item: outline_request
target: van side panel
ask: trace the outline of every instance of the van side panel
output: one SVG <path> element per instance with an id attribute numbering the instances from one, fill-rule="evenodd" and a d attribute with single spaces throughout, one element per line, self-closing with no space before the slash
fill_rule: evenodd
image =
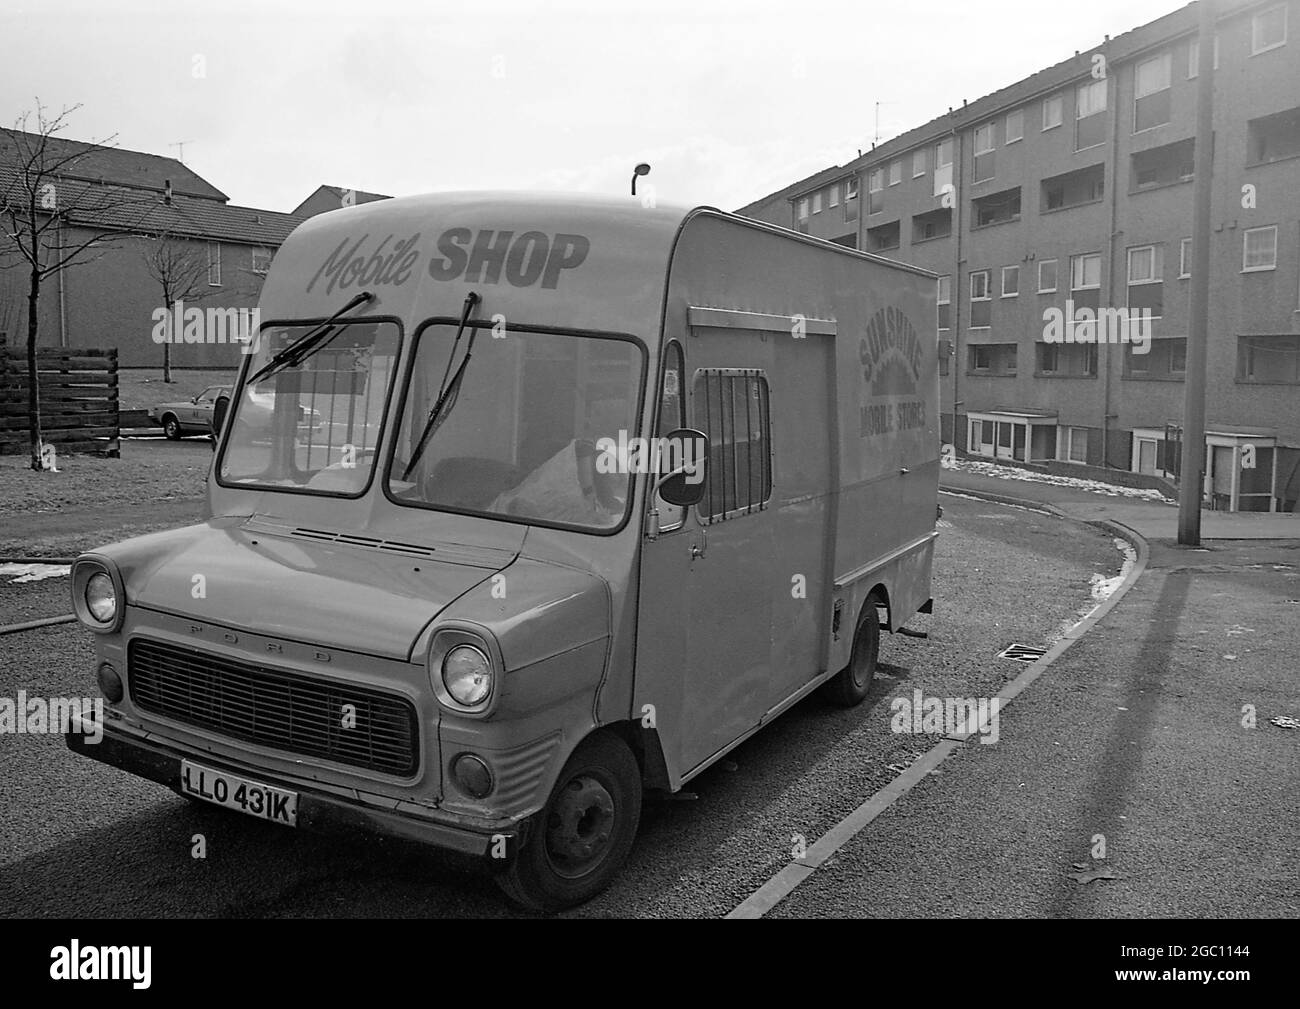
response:
<path id="1" fill-rule="evenodd" d="M 935 280 L 927 274 L 826 247 L 718 214 L 701 211 L 687 219 L 671 262 L 663 338 L 681 340 L 690 377 L 701 367 L 762 368 L 769 385 L 773 449 L 771 498 L 762 514 L 743 514 L 720 524 L 687 525 L 643 546 L 633 710 L 658 699 L 659 729 L 674 786 L 700 769 L 787 702 L 847 663 L 854 621 L 873 584 L 883 584 L 894 626 L 903 624 L 929 597 L 939 453 Z M 728 524 L 767 529 L 760 566 L 737 568 L 729 592 L 733 599 L 747 598 L 761 584 L 764 604 L 739 613 L 699 591 L 717 592 L 707 555 L 695 562 L 687 558 L 693 542 L 712 550 Z M 689 689 L 697 676 L 721 677 L 701 702 L 729 696 L 729 688 L 763 693 L 727 710 L 750 724 L 741 725 L 697 708 Z M 697 764 L 687 738 L 710 717 L 727 721 L 727 744 Z M 755 616 L 769 616 L 767 681 L 753 678 L 762 661 L 737 634 L 753 633 Z M 694 670 L 699 652 L 692 638 L 707 632 L 726 644 L 710 653 L 728 669 Z M 704 428 L 702 405 L 690 397 L 691 424 Z M 840 628 L 831 632 L 836 602 L 841 605 Z M 668 599 L 670 587 L 679 587 L 685 603 Z M 696 313 L 697 325 L 690 325 L 691 308 L 718 310 Z M 651 643 L 666 634 L 672 643 Z"/>
<path id="2" fill-rule="evenodd" d="M 861 282 L 847 276 L 840 279 L 849 289 L 843 302 L 852 313 L 851 326 L 841 328 L 838 351 L 842 433 L 840 461 L 843 494 L 837 540 L 836 578 L 852 587 L 852 603 L 844 608 L 855 617 L 875 579 L 887 585 L 891 630 L 903 625 L 930 597 L 930 577 L 939 472 L 938 379 L 935 286 L 933 279 L 867 262 L 865 292 L 855 290 Z M 901 550 L 906 552 L 886 565 L 887 579 L 873 573 L 871 566 Z"/>
<path id="3" fill-rule="evenodd" d="M 785 333 L 775 338 L 776 363 L 771 378 L 775 526 L 770 587 L 772 603 L 771 649 L 776 703 L 819 675 L 825 668 L 823 616 L 830 607 L 831 556 L 828 547 L 833 538 L 835 503 L 833 492 L 834 446 L 834 336 L 810 335 L 796 339 Z"/>
<path id="4" fill-rule="evenodd" d="M 789 333 L 768 335 L 787 348 L 786 361 L 816 354 L 819 341 L 833 341 L 835 378 L 796 392 L 806 400 L 795 429 L 803 440 L 821 421 L 807 412 L 835 400 L 838 441 L 833 488 L 840 494 L 832 527 L 831 577 L 852 586 L 902 546 L 913 545 L 907 560 L 888 563 L 892 626 L 900 626 L 930 598 L 929 577 L 939 472 L 939 389 L 934 278 L 920 271 L 754 227 L 732 218 L 701 214 L 689 218 L 674 257 L 669 301 L 790 317 Z M 849 634 L 830 644 L 831 663 L 837 668 L 846 661 Z M 853 621 L 870 585 L 846 599 L 844 621 Z M 813 320 L 833 320 L 835 337 L 812 336 Z M 782 452 L 775 466 L 808 465 L 807 459 L 791 460 Z M 815 473 L 790 472 L 792 481 L 817 480 Z M 821 607 L 817 616 L 823 628 L 829 628 L 829 609 Z M 817 457 L 816 447 L 801 439 L 799 448 Z M 798 316 L 805 320 L 804 336 L 796 336 Z M 813 482 L 802 493 L 819 493 Z"/>

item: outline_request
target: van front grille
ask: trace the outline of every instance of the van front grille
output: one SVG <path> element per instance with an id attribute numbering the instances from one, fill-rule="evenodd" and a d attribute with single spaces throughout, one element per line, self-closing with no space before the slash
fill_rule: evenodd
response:
<path id="1" fill-rule="evenodd" d="M 142 710 L 224 735 L 232 739 L 266 746 L 294 754 L 400 776 L 411 776 L 418 766 L 418 732 L 416 711 L 409 700 L 368 687 L 326 681 L 147 639 L 133 639 L 129 646 L 127 685 L 132 700 Z"/>

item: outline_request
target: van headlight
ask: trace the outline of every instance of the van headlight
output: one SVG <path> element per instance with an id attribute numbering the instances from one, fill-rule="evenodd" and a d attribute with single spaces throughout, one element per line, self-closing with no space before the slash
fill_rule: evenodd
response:
<path id="1" fill-rule="evenodd" d="M 459 644 L 447 651 L 442 661 L 441 675 L 444 686 L 453 700 L 466 707 L 478 707 L 491 695 L 494 677 L 491 662 L 483 651 L 471 644 Z"/>
<path id="2" fill-rule="evenodd" d="M 97 633 L 105 634 L 118 632 L 123 622 L 125 598 L 122 578 L 114 562 L 104 555 L 91 553 L 80 556 L 73 563 L 70 575 L 72 603 L 75 614 L 84 626 Z"/>
<path id="3" fill-rule="evenodd" d="M 87 580 L 85 590 L 85 600 L 87 609 L 93 618 L 101 623 L 107 624 L 112 623 L 116 616 L 118 603 L 115 587 L 111 578 L 106 572 L 101 571 L 94 574 Z"/>
<path id="4" fill-rule="evenodd" d="M 441 705 L 460 715 L 488 717 L 497 703 L 505 668 L 499 645 L 489 629 L 470 621 L 451 620 L 433 633 L 426 656 L 426 669 L 430 685 Z"/>

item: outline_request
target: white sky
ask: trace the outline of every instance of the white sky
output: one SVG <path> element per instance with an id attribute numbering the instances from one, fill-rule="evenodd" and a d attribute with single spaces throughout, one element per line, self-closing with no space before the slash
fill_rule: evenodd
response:
<path id="1" fill-rule="evenodd" d="M 558 189 L 626 193 L 633 164 L 648 160 L 657 197 L 667 201 L 738 207 L 828 165 L 846 163 L 874 139 L 877 101 L 881 141 L 1087 48 L 1181 7 L 1179 0 L 921 0 L 657 0 L 544 0 L 509 2 L 446 0 L 266 0 L 39 2 L 0 1 L 0 124 L 9 125 L 38 99 L 50 109 L 81 103 L 63 137 L 98 141 L 115 133 L 118 147 L 174 156 L 181 140 L 186 164 L 240 204 L 288 212 L 321 183 L 397 195 L 446 189 Z"/>

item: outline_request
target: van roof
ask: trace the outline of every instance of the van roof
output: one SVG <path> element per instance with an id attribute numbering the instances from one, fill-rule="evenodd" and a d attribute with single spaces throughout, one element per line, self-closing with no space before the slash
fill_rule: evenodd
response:
<path id="1" fill-rule="evenodd" d="M 640 197 L 559 192 L 490 190 L 439 192 L 400 197 L 356 205 L 330 215 L 319 215 L 302 224 L 297 232 L 307 234 L 331 230 L 350 231 L 362 220 L 378 223 L 392 219 L 414 224 L 427 220 L 435 226 L 451 218 L 466 219 L 488 211 L 493 217 L 512 216 L 519 220 L 561 223 L 602 222 L 605 229 L 621 231 L 629 227 L 645 229 L 648 234 L 672 235 L 696 207 L 653 200 L 646 206 Z"/>
<path id="2" fill-rule="evenodd" d="M 361 289 L 377 295 L 367 313 L 409 320 L 458 317 L 467 292 L 475 289 L 483 299 L 482 313 L 529 323 L 641 334 L 659 318 L 674 245 L 687 222 L 695 216 L 722 219 L 842 255 L 875 261 L 897 270 L 933 277 L 930 272 L 711 208 L 604 195 L 533 192 L 488 191 L 434 193 L 373 202 L 316 216 L 299 225 L 277 253 L 260 299 L 264 322 L 328 317 Z"/>
<path id="3" fill-rule="evenodd" d="M 694 214 L 713 214 L 842 254 L 864 258 L 923 275 L 936 276 L 932 271 L 893 259 L 839 245 L 831 241 L 705 205 L 668 202 L 652 199 L 648 205 L 642 197 L 547 191 L 447 191 L 392 198 L 344 208 L 348 217 L 319 215 L 300 226 L 296 233 L 312 234 L 329 229 L 350 231 L 362 219 L 380 222 L 389 218 L 411 222 L 426 219 L 435 222 L 481 210 L 513 212 L 519 220 L 595 224 L 601 232 L 628 234 L 629 227 L 646 239 L 655 238 L 670 244 L 682 224 Z"/>

